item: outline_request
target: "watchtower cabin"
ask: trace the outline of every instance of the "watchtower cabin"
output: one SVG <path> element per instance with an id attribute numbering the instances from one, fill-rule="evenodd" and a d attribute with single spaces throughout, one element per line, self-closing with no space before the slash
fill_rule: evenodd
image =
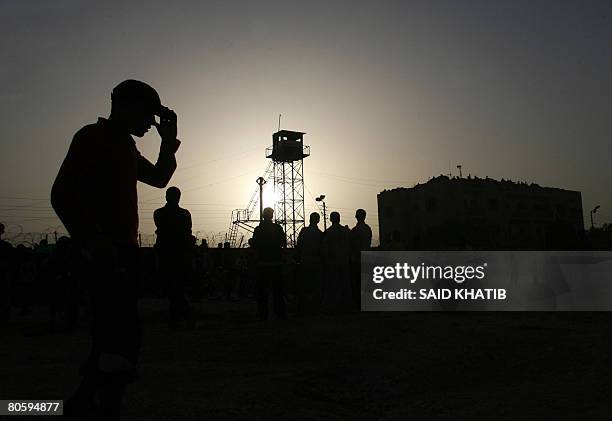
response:
<path id="1" fill-rule="evenodd" d="M 304 132 L 291 131 L 287 130 L 282 130 L 272 134 L 273 142 L 273 146 L 266 149 L 266 158 L 269 158 L 276 162 L 290 162 L 299 161 L 310 155 L 309 148 L 303 146 L 303 138 Z"/>

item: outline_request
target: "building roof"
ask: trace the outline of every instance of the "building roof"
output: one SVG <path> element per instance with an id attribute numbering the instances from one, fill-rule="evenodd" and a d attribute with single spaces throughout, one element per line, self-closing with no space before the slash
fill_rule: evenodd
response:
<path id="1" fill-rule="evenodd" d="M 502 186 L 509 186 L 522 187 L 534 189 L 541 189 L 580 193 L 575 191 L 552 187 L 543 187 L 535 183 L 519 182 L 515 182 L 511 180 L 504 180 L 506 179 L 497 180 L 488 177 L 482 178 L 469 176 L 465 177 L 449 177 L 445 175 L 441 175 L 436 177 L 433 177 L 423 184 L 418 183 L 409 188 L 405 187 L 399 187 L 392 189 L 386 189 L 380 193 L 400 191 L 409 191 L 431 185 L 442 183 L 457 185 L 486 186 L 491 186 L 495 185 Z"/>
<path id="2" fill-rule="evenodd" d="M 297 137 L 301 137 L 303 135 L 307 133 L 305 132 L 294 131 L 286 130 L 281 130 L 273 134 L 273 136 L 285 136 L 289 138 Z"/>

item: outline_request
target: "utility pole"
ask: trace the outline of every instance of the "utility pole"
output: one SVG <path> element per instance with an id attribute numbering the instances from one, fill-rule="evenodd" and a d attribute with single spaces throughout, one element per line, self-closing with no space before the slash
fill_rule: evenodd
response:
<path id="1" fill-rule="evenodd" d="M 259 177 L 256 181 L 259 187 L 259 216 L 260 224 L 263 219 L 263 186 L 266 182 L 266 181 L 263 177 Z"/>
<path id="2" fill-rule="evenodd" d="M 324 199 L 325 199 L 325 195 L 321 195 L 315 199 L 318 202 L 322 202 L 323 212 L 324 231 L 325 231 L 327 227 L 326 222 L 326 205 Z"/>
<path id="3" fill-rule="evenodd" d="M 323 211 L 324 225 L 324 229 L 325 231 L 327 227 L 326 223 L 327 219 L 326 214 L 326 205 L 324 201 L 323 202 Z"/>
<path id="4" fill-rule="evenodd" d="M 600 207 L 600 205 L 598 205 L 590 211 L 591 229 L 592 230 L 594 229 L 594 225 L 593 214 L 597 212 L 597 211 Z"/>

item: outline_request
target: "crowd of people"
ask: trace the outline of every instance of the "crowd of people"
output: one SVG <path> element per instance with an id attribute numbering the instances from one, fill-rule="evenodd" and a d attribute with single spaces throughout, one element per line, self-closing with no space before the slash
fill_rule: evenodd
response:
<path id="1" fill-rule="evenodd" d="M 288 314 L 286 299 L 293 294 L 295 314 L 347 311 L 358 307 L 359 251 L 369 249 L 372 232 L 365 223 L 365 210 L 356 211 L 357 225 L 352 230 L 340 224 L 340 215 L 334 211 L 330 216 L 332 226 L 323 233 L 318 229 L 319 215 L 311 214 L 309 226 L 300 233 L 295 249 L 287 249 L 286 237 L 281 226 L 273 222 L 273 209 L 267 208 L 246 249 L 231 249 L 228 242 L 216 249 L 208 248 L 206 242 L 198 246 L 191 232 L 191 215 L 179 206 L 180 190 L 172 187 L 166 191 L 167 204 L 154 212 L 157 240 L 153 253 L 143 252 L 138 243 L 138 181 L 156 188 L 166 188 L 177 167 L 176 153 L 181 143 L 177 136 L 177 114 L 162 103 L 156 90 L 142 81 L 126 80 L 112 89 L 110 115 L 80 129 L 75 134 L 51 190 L 51 205 L 69 234 L 52 246 L 42 242 L 33 250 L 21 246 L 14 248 L 5 241 L 0 242 L 0 308 L 2 321 L 9 320 L 14 305 L 24 314 L 32 303 L 48 305 L 53 323 L 63 312 L 68 331 L 77 325 L 81 308 L 85 309 L 92 328 L 92 347 L 79 372 L 83 378 L 75 392 L 64 404 L 64 415 L 88 417 L 94 412 L 100 420 L 119 420 L 125 385 L 135 379 L 141 342 L 138 300 L 141 295 L 161 293 L 168 297 L 170 327 L 193 326 L 195 319 L 190 302 L 204 297 L 234 299 L 255 297 L 260 320 L 268 319 L 270 296 L 276 318 L 285 319 Z M 154 164 L 141 155 L 132 136 L 142 138 L 153 125 L 161 138 L 158 159 Z M 285 288 L 289 279 L 293 279 L 292 288 Z"/>
<path id="2" fill-rule="evenodd" d="M 178 230 L 183 230 L 184 236 L 165 235 L 168 228 L 164 223 L 176 224 L 176 220 L 159 215 L 155 218 L 159 225 L 157 241 L 153 248 L 143 247 L 138 250 L 137 293 L 139 297 L 164 298 L 168 300 L 168 325 L 173 328 L 183 328 L 193 326 L 198 316 L 193 309 L 194 305 L 211 300 L 224 300 L 230 302 L 254 300 L 258 303 L 258 317 L 267 319 L 267 294 L 273 304 L 275 317 L 281 318 L 320 313 L 337 313 L 357 309 L 359 301 L 359 252 L 370 248 L 371 231 L 364 221 L 358 219 L 353 229 L 340 225 L 337 213 L 333 212 L 330 216 L 332 223 L 325 232 L 319 228 L 320 218 L 318 213 L 310 214 L 310 223 L 301 230 L 295 248 L 286 248 L 285 236 L 280 225 L 265 219 L 245 248 L 231 248 L 227 241 L 210 248 L 206 239 L 198 241 L 185 226 L 177 225 Z M 16 246 L 2 239 L 5 225 L 0 224 L 0 322 L 4 323 L 34 313 L 45 315 L 49 330 L 70 332 L 91 318 L 89 271 L 81 248 L 68 236 L 60 236 L 54 244 L 44 239 L 30 247 L 20 243 Z M 264 235 L 269 223 L 279 233 L 275 252 L 267 243 L 272 240 Z M 359 210 L 356 217 L 365 219 L 365 213 Z"/>
<path id="3" fill-rule="evenodd" d="M 216 250 L 209 249 L 205 241 L 194 250 L 194 239 L 191 233 L 191 214 L 179 206 L 180 190 L 174 186 L 167 190 L 165 206 L 154 211 L 157 239 L 155 246 L 157 252 L 160 274 L 167 291 L 171 324 L 175 328 L 183 321 L 194 323 L 184 287 L 191 285 L 192 299 L 224 297 L 231 300 L 254 296 L 257 300 L 259 319 L 268 319 L 270 298 L 275 316 L 281 320 L 287 317 L 287 297 L 292 296 L 293 314 L 334 313 L 358 309 L 360 302 L 360 263 L 361 251 L 369 251 L 373 232 L 365 222 L 366 212 L 362 208 L 355 211 L 356 225 L 351 229 L 340 224 L 340 215 L 336 211 L 330 214 L 331 226 L 323 232 L 319 229 L 320 216 L 317 212 L 310 214 L 309 223 L 300 232 L 293 250 L 288 250 L 286 236 L 281 225 L 274 222 L 272 208 L 263 209 L 261 222 L 255 229 L 248 248 L 240 251 L 230 249 L 229 243 L 219 244 Z"/>
<path id="4" fill-rule="evenodd" d="M 20 244 L 15 247 L 10 243 L 2 239 L 5 227 L 0 223 L 0 323 L 7 323 L 12 317 L 29 315 L 36 308 L 44 308 L 48 313 L 49 329 L 56 329 L 62 328 L 71 331 L 76 327 L 78 310 L 79 306 L 86 303 L 86 298 L 79 284 L 75 271 L 70 238 L 63 236 L 59 238 L 55 244 L 49 244 L 47 240 L 43 239 L 32 247 Z"/>

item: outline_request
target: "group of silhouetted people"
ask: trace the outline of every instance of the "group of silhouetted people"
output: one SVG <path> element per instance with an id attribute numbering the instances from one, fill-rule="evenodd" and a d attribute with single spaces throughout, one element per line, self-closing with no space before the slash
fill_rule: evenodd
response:
<path id="1" fill-rule="evenodd" d="M 82 128 L 75 134 L 52 188 L 51 201 L 53 208 L 70 234 L 70 241 L 58 245 L 57 274 L 62 277 L 68 261 L 71 275 L 83 281 L 91 305 L 92 346 L 88 357 L 81 367 L 82 381 L 73 396 L 64 402 L 65 415 L 108 420 L 119 419 L 125 385 L 135 378 L 140 346 L 140 327 L 137 302 L 139 290 L 138 212 L 137 181 L 159 188 L 166 187 L 177 166 L 175 156 L 180 143 L 177 137 L 177 115 L 162 104 L 159 95 L 151 86 L 137 80 L 125 80 L 112 90 L 110 115 Z M 365 221 L 366 212 L 360 209 L 356 212 L 357 224 L 353 229 L 340 225 L 340 216 L 336 211 L 330 214 L 331 226 L 323 233 L 318 228 L 319 214 L 310 215 L 310 225 L 302 230 L 297 240 L 296 250 L 300 271 L 297 288 L 298 313 L 339 312 L 359 307 L 359 253 L 370 248 L 372 233 Z M 186 282 L 194 267 L 205 276 L 210 276 L 212 263 L 206 247 L 202 247 L 194 266 L 195 237 L 191 233 L 191 214 L 179 206 L 180 190 L 172 186 L 166 193 L 167 204 L 154 212 L 157 238 L 155 247 L 159 269 L 169 304 L 169 324 L 176 329 L 182 321 L 194 321 L 186 293 Z M 222 287 L 229 298 L 232 290 L 246 289 L 232 282 L 253 269 L 259 318 L 265 321 L 269 316 L 269 297 L 277 319 L 287 318 L 285 286 L 286 236 L 281 226 L 273 221 L 273 209 L 266 208 L 250 242 L 251 254 L 237 259 L 226 246 L 214 265 L 216 273 L 226 278 Z M 132 136 L 141 137 L 154 125 L 161 138 L 158 158 L 154 165 L 141 155 Z M 7 275 L 0 272 L 0 280 Z M 6 266 L 0 261 L 0 270 Z"/>
<path id="2" fill-rule="evenodd" d="M 297 299 L 296 314 L 335 313 L 358 309 L 360 302 L 360 264 L 361 252 L 369 250 L 371 246 L 372 233 L 370 227 L 365 223 L 366 213 L 362 208 L 356 211 L 357 223 L 353 229 L 340 225 L 340 214 L 333 211 L 330 215 L 331 226 L 324 232 L 319 229 L 320 216 L 317 212 L 310 214 L 309 225 L 301 230 L 297 238 L 294 257 L 299 264 L 299 272 L 295 284 Z M 257 295 L 259 318 L 265 320 L 269 315 L 269 300 L 271 295 L 275 316 L 280 319 L 286 318 L 285 287 L 284 267 L 287 260 L 283 251 L 287 246 L 285 233 L 280 225 L 273 222 L 273 210 L 267 207 L 263 212 L 263 219 L 254 232 L 250 245 L 256 251 L 257 283 Z"/>
<path id="3" fill-rule="evenodd" d="M 294 281 L 295 312 L 299 315 L 322 313 L 332 314 L 359 309 L 360 302 L 361 252 L 371 250 L 372 230 L 365 222 L 366 211 L 358 208 L 355 215 L 356 223 L 352 229 L 340 224 L 339 212 L 330 213 L 331 226 L 323 232 L 319 229 L 320 215 L 315 212 L 310 215 L 309 225 L 301 230 L 297 239 L 294 253 L 291 257 L 286 251 L 287 241 L 282 226 L 273 220 L 274 212 L 272 208 L 265 208 L 262 213 L 262 219 L 249 241 L 250 249 L 234 254 L 228 243 L 218 245 L 214 276 L 209 271 L 204 275 L 195 275 L 205 277 L 209 293 L 216 288 L 226 300 L 237 296 L 245 290 L 244 280 L 250 277 L 244 273 L 254 274 L 254 287 L 259 319 L 264 320 L 269 318 L 270 301 L 276 319 L 285 319 L 287 315 L 287 288 L 290 263 L 297 262 L 297 275 Z M 194 321 L 185 286 L 189 277 L 188 272 L 194 269 L 194 258 L 207 260 L 206 266 L 211 267 L 207 246 L 194 254 L 191 230 L 192 223 L 189 211 L 179 206 L 180 190 L 171 186 L 166 193 L 167 204 L 154 212 L 157 238 L 155 246 L 160 273 L 169 303 L 170 326 L 176 329 L 184 320 L 193 326 Z M 197 279 L 196 284 L 205 280 Z"/>
<path id="4" fill-rule="evenodd" d="M 327 313 L 337 313 L 359 308 L 361 293 L 361 252 L 370 250 L 372 235 L 371 228 L 365 223 L 366 213 L 364 209 L 357 209 L 355 216 L 357 221 L 355 226 L 351 229 L 340 224 L 340 215 L 337 211 L 330 214 L 331 226 L 323 232 L 318 227 L 320 219 L 319 213 L 311 213 L 309 225 L 301 230 L 296 243 L 296 258 L 299 262 L 298 293 L 298 314 Z"/>
<path id="5" fill-rule="evenodd" d="M 79 371 L 83 379 L 75 392 L 64 404 L 65 415 L 112 421 L 120 418 L 121 402 L 126 384 L 136 378 L 141 339 L 138 306 L 139 287 L 138 208 L 137 185 L 139 181 L 158 188 L 166 188 L 177 166 L 175 155 L 180 145 L 177 135 L 177 115 L 163 105 L 158 94 L 151 86 L 137 80 L 125 80 L 112 90 L 110 115 L 82 128 L 75 134 L 52 187 L 50 203 L 70 235 L 59 239 L 52 254 L 42 240 L 36 257 L 22 247 L 15 250 L 2 237 L 6 228 L 0 223 L 0 321 L 7 319 L 15 289 L 28 287 L 37 274 L 49 275 L 53 280 L 50 292 L 52 318 L 61 310 L 67 314 L 67 328 L 75 327 L 81 290 L 86 289 L 89 297 L 92 332 L 92 347 Z M 177 328 L 184 320 L 193 325 L 194 318 L 187 296 L 186 284 L 191 274 L 209 279 L 206 290 L 197 294 L 215 296 L 218 290 L 227 298 L 241 294 L 248 296 L 250 288 L 243 280 L 254 279 L 253 295 L 256 299 L 259 319 L 266 320 L 270 317 L 270 300 L 276 319 L 287 319 L 287 274 L 290 268 L 298 267 L 293 290 L 296 300 L 295 310 L 298 315 L 339 313 L 357 310 L 361 303 L 361 253 L 371 249 L 372 231 L 365 221 L 366 211 L 360 208 L 355 212 L 356 224 L 352 229 L 340 223 L 340 213 L 330 213 L 331 226 L 324 231 L 319 228 L 320 215 L 313 212 L 297 238 L 293 257 L 288 254 L 286 235 L 281 225 L 275 222 L 273 209 L 266 207 L 249 243 L 250 248 L 242 254 L 233 254 L 227 242 L 212 254 L 204 242 L 198 249 L 195 243 L 190 212 L 179 206 L 181 191 L 173 186 L 166 193 L 167 204 L 154 212 L 157 238 L 155 249 L 164 291 L 168 298 L 170 327 Z M 154 164 L 141 155 L 132 136 L 142 137 L 154 125 L 161 139 L 158 158 Z M 399 231 L 394 231 L 387 250 L 405 250 Z M 549 237 L 557 243 L 569 237 L 560 226 Z"/>
<path id="6" fill-rule="evenodd" d="M 48 330 L 53 331 L 72 331 L 76 328 L 79 306 L 84 300 L 79 272 L 75 270 L 74 249 L 70 238 L 62 235 L 57 239 L 55 244 L 49 244 L 45 238 L 29 247 L 24 244 L 19 244 L 14 248 L 11 243 L 2 239 L 4 232 L 4 225 L 0 223 L 0 325 L 9 321 L 13 315 L 24 316 L 32 312 L 33 307 L 42 307 L 48 309 L 49 319 Z"/>

